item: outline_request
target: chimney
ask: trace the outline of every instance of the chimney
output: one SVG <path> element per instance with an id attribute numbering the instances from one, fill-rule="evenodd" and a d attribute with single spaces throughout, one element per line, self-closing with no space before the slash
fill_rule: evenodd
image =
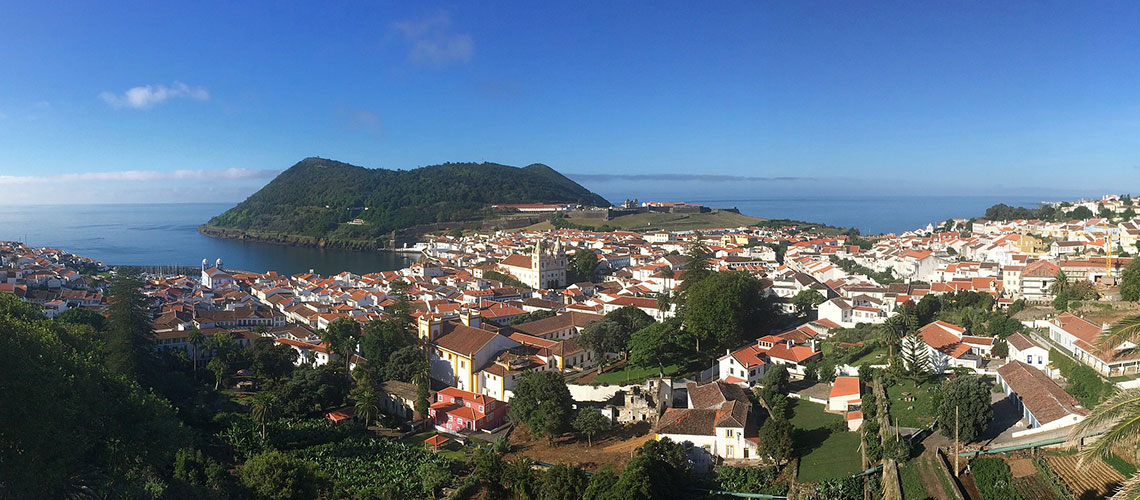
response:
<path id="1" fill-rule="evenodd" d="M 787 339 L 786 341 L 786 345 L 788 349 L 791 349 L 793 346 L 793 342 L 791 339 Z"/>

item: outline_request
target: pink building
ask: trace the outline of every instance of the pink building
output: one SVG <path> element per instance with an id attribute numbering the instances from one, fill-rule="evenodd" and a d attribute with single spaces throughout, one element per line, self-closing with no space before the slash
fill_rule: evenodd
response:
<path id="1" fill-rule="evenodd" d="M 497 428 L 504 422 L 507 411 L 507 404 L 488 396 L 449 387 L 440 391 L 436 395 L 436 400 L 429 408 L 429 415 L 436 426 L 453 432 L 465 430 L 472 431 Z"/>

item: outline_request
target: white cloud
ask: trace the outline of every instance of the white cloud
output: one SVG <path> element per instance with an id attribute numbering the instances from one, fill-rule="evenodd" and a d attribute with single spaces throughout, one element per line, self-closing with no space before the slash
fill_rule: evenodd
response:
<path id="1" fill-rule="evenodd" d="M 109 181 L 114 182 L 148 182 L 168 180 L 226 180 L 249 179 L 267 179 L 276 176 L 281 170 L 263 170 L 236 168 L 228 169 L 202 170 L 173 170 L 169 171 L 147 170 L 133 170 L 61 174 L 41 176 L 24 176 L 0 175 L 0 185 L 51 184 L 65 183 Z"/>
<path id="2" fill-rule="evenodd" d="M 401 22 L 392 24 L 391 31 L 409 44 L 408 59 L 415 64 L 440 68 L 452 63 L 470 61 L 475 49 L 473 38 L 467 33 L 456 33 L 452 31 L 450 15 L 445 11 L 440 11 L 434 15 L 426 18 Z"/>
<path id="3" fill-rule="evenodd" d="M 112 106 L 119 108 L 125 107 L 135 109 L 146 109 L 172 98 L 186 98 L 203 101 L 210 98 L 209 92 L 204 87 L 192 87 L 184 83 L 175 81 L 170 87 L 163 84 L 140 86 L 129 89 L 119 96 L 110 92 L 101 92 L 100 98 Z"/>

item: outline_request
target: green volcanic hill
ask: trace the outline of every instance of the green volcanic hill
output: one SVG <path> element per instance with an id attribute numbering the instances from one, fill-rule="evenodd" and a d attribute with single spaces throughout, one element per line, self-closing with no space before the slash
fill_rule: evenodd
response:
<path id="1" fill-rule="evenodd" d="M 494 216 L 488 205 L 523 203 L 577 203 L 590 206 L 610 206 L 608 201 L 545 165 L 533 164 L 522 168 L 491 163 L 450 163 L 407 170 L 370 169 L 321 158 L 306 158 L 283 172 L 253 195 L 200 227 L 201 232 L 213 236 L 249 238 L 299 244 L 333 244 L 358 247 L 362 243 L 384 241 L 392 231 L 401 232 L 438 223 L 482 220 Z M 364 223 L 348 223 L 358 219 Z"/>

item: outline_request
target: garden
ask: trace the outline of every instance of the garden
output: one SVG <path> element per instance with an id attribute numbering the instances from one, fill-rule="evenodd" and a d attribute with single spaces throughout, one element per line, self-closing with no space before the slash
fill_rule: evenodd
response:
<path id="1" fill-rule="evenodd" d="M 842 416 L 825 412 L 823 405 L 801 400 L 792 399 L 789 403 L 792 415 L 790 421 L 794 428 L 793 438 L 796 456 L 800 456 L 799 469 L 797 479 L 801 481 L 818 481 L 852 475 L 861 471 L 861 460 L 859 452 L 860 438 L 858 433 L 847 431 L 845 422 Z"/>
<path id="2" fill-rule="evenodd" d="M 909 381 L 899 380 L 885 388 L 890 402 L 890 411 L 893 424 L 904 427 L 923 428 L 933 423 L 933 392 L 937 390 L 943 379 L 939 378 L 929 378 L 919 383 L 917 388 Z"/>

